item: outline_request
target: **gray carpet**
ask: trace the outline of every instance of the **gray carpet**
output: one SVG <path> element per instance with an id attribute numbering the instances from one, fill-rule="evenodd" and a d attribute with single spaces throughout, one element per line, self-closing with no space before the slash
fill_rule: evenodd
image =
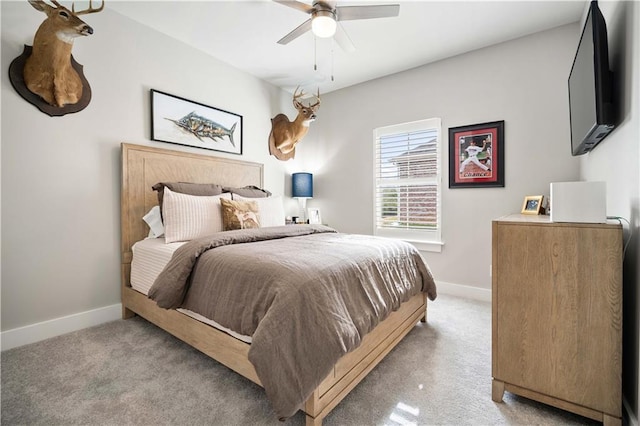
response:
<path id="1" fill-rule="evenodd" d="M 3 352 L 1 356 L 1 421 L 3 425 L 130 425 L 284 425 L 276 420 L 262 389 L 140 318 L 117 321 Z M 491 401 L 491 308 L 489 303 L 442 295 L 429 305 L 428 322 L 417 326 L 361 384 L 357 386 L 325 420 L 325 425 L 393 425 L 414 424 L 469 425 L 520 424 L 524 425 L 579 424 L 600 424 L 591 420 L 506 393 L 504 403 L 497 404 Z M 299 412 L 286 425 L 304 425 L 304 416 Z"/>

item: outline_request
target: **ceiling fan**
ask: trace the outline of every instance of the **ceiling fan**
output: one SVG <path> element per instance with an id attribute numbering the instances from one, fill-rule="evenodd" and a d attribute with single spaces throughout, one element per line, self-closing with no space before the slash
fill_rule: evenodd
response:
<path id="1" fill-rule="evenodd" d="M 398 16 L 400 4 L 374 5 L 344 6 L 336 6 L 336 2 L 330 1 L 314 0 L 312 5 L 293 0 L 272 0 L 278 3 L 299 10 L 310 15 L 310 18 L 278 41 L 279 44 L 285 45 L 310 30 L 317 36 L 327 38 L 333 36 L 342 49 L 348 52 L 353 52 L 356 48 L 338 21 L 393 17 Z"/>

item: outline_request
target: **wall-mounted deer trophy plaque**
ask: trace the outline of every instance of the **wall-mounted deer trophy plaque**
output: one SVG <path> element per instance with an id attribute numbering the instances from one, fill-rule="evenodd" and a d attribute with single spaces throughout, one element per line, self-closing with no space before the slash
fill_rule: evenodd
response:
<path id="1" fill-rule="evenodd" d="M 94 30 L 77 16 L 99 12 L 104 9 L 104 0 L 99 8 L 94 8 L 90 0 L 88 9 L 75 12 L 74 6 L 69 10 L 54 0 L 50 0 L 54 7 L 41 0 L 27 0 L 35 9 L 48 15 L 35 33 L 33 47 L 25 45 L 22 55 L 13 60 L 9 69 L 10 80 L 13 86 L 22 97 L 50 116 L 59 116 L 80 111 L 88 105 L 91 99 L 91 89 L 83 73 L 82 66 L 75 61 L 71 53 L 75 37 L 92 35 Z"/>
<path id="2" fill-rule="evenodd" d="M 305 105 L 300 101 L 304 94 L 302 89 L 299 94 L 297 87 L 293 96 L 293 104 L 298 113 L 294 121 L 290 121 L 286 115 L 282 114 L 278 114 L 271 120 L 272 124 L 272 128 L 269 137 L 269 152 L 281 161 L 285 161 L 295 157 L 295 147 L 306 134 L 309 129 L 310 123 L 316 119 L 316 113 L 319 108 L 320 102 L 320 96 L 319 89 L 316 97 L 317 101 L 313 104 Z"/>

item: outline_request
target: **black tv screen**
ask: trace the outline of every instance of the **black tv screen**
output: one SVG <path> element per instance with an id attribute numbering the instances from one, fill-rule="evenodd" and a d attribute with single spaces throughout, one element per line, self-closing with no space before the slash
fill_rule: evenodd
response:
<path id="1" fill-rule="evenodd" d="M 605 21 L 596 1 L 592 0 L 568 80 L 569 92 L 571 142 L 572 155 L 576 156 L 584 154 L 590 151 L 610 133 L 615 128 L 612 95 L 612 82 L 613 76 L 609 68 L 607 31 Z"/>

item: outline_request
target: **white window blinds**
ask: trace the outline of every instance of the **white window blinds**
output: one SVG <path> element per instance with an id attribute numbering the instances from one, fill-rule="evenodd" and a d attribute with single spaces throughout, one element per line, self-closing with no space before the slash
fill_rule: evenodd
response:
<path id="1" fill-rule="evenodd" d="M 440 150 L 441 142 L 440 119 L 435 118 L 374 129 L 375 156 L 374 165 L 375 234 L 411 240 L 440 243 Z"/>

